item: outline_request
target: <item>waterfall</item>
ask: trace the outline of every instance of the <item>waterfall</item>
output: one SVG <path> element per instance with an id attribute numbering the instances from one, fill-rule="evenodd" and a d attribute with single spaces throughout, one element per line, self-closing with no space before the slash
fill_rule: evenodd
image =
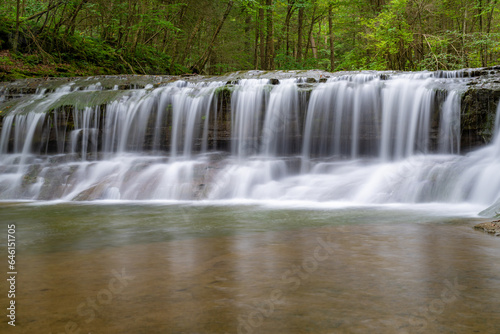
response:
<path id="1" fill-rule="evenodd" d="M 333 76 L 320 82 L 291 77 L 278 80 L 242 78 L 228 82 L 222 79 L 193 82 L 186 80 L 121 89 L 117 83 L 109 87 L 93 80 L 66 83 L 55 89 L 40 88 L 36 94 L 21 96 L 2 117 L 0 140 L 0 200 L 161 200 L 234 199 L 371 203 L 473 202 L 488 205 L 496 201 L 500 188 L 500 177 L 496 177 L 500 159 L 500 117 L 497 111 L 492 144 L 461 156 L 461 101 L 467 82 L 467 71 L 455 72 L 422 72 L 413 74 L 376 72 Z M 12 103 L 3 95 L 0 104 Z"/>
<path id="2" fill-rule="evenodd" d="M 263 79 L 242 79 L 235 89 L 231 101 L 231 132 L 233 137 L 232 154 L 241 158 L 247 156 L 256 154 L 259 150 L 259 141 L 262 113 L 263 109 L 267 103 L 269 92 L 269 80 Z"/>
<path id="3" fill-rule="evenodd" d="M 382 122 L 381 147 L 380 155 L 383 160 L 400 159 L 406 158 L 416 154 L 426 154 L 429 152 L 430 136 L 430 121 L 435 91 L 429 88 L 428 89 L 429 79 L 421 80 L 402 78 L 390 81 L 388 85 L 383 92 Z"/>
<path id="4" fill-rule="evenodd" d="M 444 103 L 441 115 L 440 138 L 439 151 L 442 153 L 460 153 L 460 96 L 456 91 L 452 91 L 449 95 Z"/>
<path id="5" fill-rule="evenodd" d="M 262 134 L 262 153 L 269 157 L 274 156 L 298 152 L 300 134 L 299 105 L 299 99 L 298 88 L 294 79 L 284 80 L 271 91 L 269 98 L 269 102 L 266 108 Z"/>

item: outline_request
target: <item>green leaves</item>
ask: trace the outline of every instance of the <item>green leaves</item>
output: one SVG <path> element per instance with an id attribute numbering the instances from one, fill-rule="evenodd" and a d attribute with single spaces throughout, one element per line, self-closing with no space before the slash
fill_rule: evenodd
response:
<path id="1" fill-rule="evenodd" d="M 390 4 L 386 6 L 378 16 L 371 20 L 367 20 L 365 24 L 369 31 L 365 36 L 368 40 L 373 42 L 376 47 L 378 54 L 388 54 L 393 55 L 398 53 L 403 48 L 407 48 L 413 40 L 413 34 L 409 25 L 406 21 L 405 12 L 407 0 L 393 0 Z"/>
<path id="2" fill-rule="evenodd" d="M 329 69 L 333 63 L 334 70 L 389 69 L 399 70 L 440 69 L 494 65 L 500 57 L 500 21 L 497 0 L 466 1 L 460 0 L 389 0 L 385 1 L 357 0 L 236 0 L 216 40 L 212 40 L 229 0 L 144 0 L 50 0 L 22 0 L 19 52 L 28 54 L 21 56 L 31 67 L 37 58 L 44 64 L 50 62 L 68 62 L 101 73 L 135 72 L 140 73 L 186 73 L 210 49 L 210 56 L 202 70 L 211 75 L 234 70 L 261 69 L 274 60 L 277 69 Z M 15 26 L 16 0 L 4 0 L 0 5 L 0 48 L 9 48 Z M 301 26 L 299 30 L 299 11 Z"/>

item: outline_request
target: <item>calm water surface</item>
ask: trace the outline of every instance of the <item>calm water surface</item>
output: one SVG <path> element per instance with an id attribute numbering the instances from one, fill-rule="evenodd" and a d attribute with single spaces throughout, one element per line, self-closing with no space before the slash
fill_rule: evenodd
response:
<path id="1" fill-rule="evenodd" d="M 439 206 L 321 207 L 296 209 L 258 205 L 171 203 L 58 203 L 0 203 L 0 218 L 2 229 L 7 232 L 7 224 L 16 224 L 17 257 L 16 332 L 27 333 L 500 333 L 500 239 L 473 230 L 472 226 L 482 220 L 467 213 L 474 210 L 461 206 L 443 209 Z M 6 254 L 6 238 L 0 242 L 1 254 Z M 8 291 L 5 279 L 0 286 L 3 292 Z M 0 326 L 8 327 L 5 316 Z"/>

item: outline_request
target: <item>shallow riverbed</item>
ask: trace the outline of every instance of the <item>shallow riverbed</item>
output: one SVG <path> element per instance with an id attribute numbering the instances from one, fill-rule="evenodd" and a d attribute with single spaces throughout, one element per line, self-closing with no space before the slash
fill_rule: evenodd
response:
<path id="1" fill-rule="evenodd" d="M 477 209 L 457 205 L 444 209 L 439 205 L 345 207 L 328 205 L 295 209 L 251 203 L 173 203 L 106 202 L 86 204 L 66 203 L 26 203 L 0 203 L 0 222 L 5 232 L 8 224 L 15 224 L 17 254 L 16 331 L 22 333 L 359 333 L 500 333 L 500 239 L 472 229 L 473 225 L 484 220 L 472 215 Z M 5 237 L 0 247 L 7 258 Z M 8 289 L 5 279 L 0 287 L 5 293 Z M 8 326 L 4 316 L 2 327 Z"/>

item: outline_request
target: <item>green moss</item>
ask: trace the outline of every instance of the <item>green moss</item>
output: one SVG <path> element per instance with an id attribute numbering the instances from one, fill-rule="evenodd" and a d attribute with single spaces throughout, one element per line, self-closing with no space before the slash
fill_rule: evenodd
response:
<path id="1" fill-rule="evenodd" d="M 0 66 L 4 65 L 4 66 L 6 65 L 11 66 L 15 64 L 9 59 L 10 58 L 3 56 L 5 57 L 0 57 Z"/>
<path id="2" fill-rule="evenodd" d="M 235 86 L 233 85 L 226 85 L 218 87 L 217 87 L 214 92 L 215 95 L 219 97 L 230 97 L 232 93 L 235 90 Z"/>
<path id="3" fill-rule="evenodd" d="M 122 97 L 127 95 L 127 91 L 110 90 L 108 91 L 81 91 L 73 92 L 69 94 L 63 96 L 52 103 L 47 107 L 46 111 L 50 111 L 59 108 L 63 106 L 72 106 L 81 109 L 88 107 L 93 107 L 110 103 Z"/>
<path id="4" fill-rule="evenodd" d="M 79 109 L 83 109 L 87 107 L 94 107 L 107 104 L 120 98 L 127 95 L 127 91 L 111 90 L 113 91 L 78 91 L 62 96 L 54 101 L 50 101 L 50 97 L 46 96 L 33 102 L 33 96 L 27 96 L 12 100 L 0 103 L 0 116 L 7 116 L 14 110 L 20 114 L 24 114 L 35 111 L 48 113 L 55 109 L 56 109 L 66 106 L 70 106 Z M 42 105 L 44 109 L 40 109 Z"/>

